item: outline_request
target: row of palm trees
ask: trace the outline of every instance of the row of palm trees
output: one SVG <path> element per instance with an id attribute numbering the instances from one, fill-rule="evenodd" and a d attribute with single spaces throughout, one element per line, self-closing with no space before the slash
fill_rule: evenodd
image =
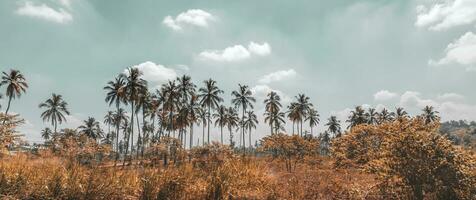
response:
<path id="1" fill-rule="evenodd" d="M 212 122 L 220 128 L 220 140 L 223 144 L 223 128 L 228 129 L 230 136 L 230 144 L 234 145 L 233 136 L 233 130 L 241 130 L 239 138 L 241 147 L 246 147 L 245 133 L 249 134 L 248 144 L 251 148 L 251 133 L 258 123 L 257 117 L 253 110 L 256 100 L 248 86 L 239 84 L 237 90 L 231 93 L 232 98 L 230 107 L 223 105 L 223 90 L 219 89 L 215 80 L 210 79 L 203 82 L 203 86 L 199 88 L 192 82 L 191 77 L 185 75 L 162 85 L 160 89 L 150 92 L 146 81 L 142 77 L 142 72 L 136 68 L 129 68 L 126 72 L 119 75 L 105 86 L 106 96 L 105 100 L 115 111 L 108 111 L 104 118 L 104 123 L 109 128 L 105 137 L 112 143 L 113 138 L 115 150 L 119 149 L 119 136 L 122 131 L 126 154 L 133 151 L 134 143 L 136 140 L 137 155 L 144 152 L 147 143 L 159 141 L 161 137 L 170 136 L 180 139 L 185 147 L 186 135 L 189 134 L 189 147 L 193 147 L 194 139 L 193 131 L 195 125 L 203 126 L 202 144 L 210 143 L 210 128 Z M 277 92 L 271 91 L 264 100 L 265 107 L 264 120 L 270 127 L 270 133 L 273 134 L 285 131 L 286 117 L 293 123 L 292 134 L 306 135 L 303 131 L 303 124 L 307 122 L 313 135 L 313 130 L 320 122 L 318 113 L 311 102 L 309 97 L 303 94 L 298 94 L 284 112 L 281 102 L 281 97 Z M 378 113 L 374 108 L 370 108 L 366 111 L 360 106 L 356 106 L 347 120 L 350 128 L 363 123 L 378 124 L 408 117 L 408 113 L 402 108 L 397 108 L 395 112 L 391 112 L 384 108 Z M 42 119 L 51 123 L 54 128 L 53 133 L 57 133 L 57 125 L 66 121 L 66 115 L 70 114 L 67 103 L 62 96 L 53 93 L 51 97 L 38 106 L 45 111 L 40 115 Z M 29 88 L 25 78 L 20 71 L 11 69 L 9 73 L 3 71 L 0 86 L 6 86 L 6 95 L 9 99 L 5 114 L 10 110 L 12 100 L 20 97 Z M 80 132 L 96 140 L 104 136 L 98 121 L 90 117 L 79 128 Z M 328 131 L 335 136 L 339 136 L 341 132 L 341 125 L 336 116 L 331 116 L 326 124 Z M 423 109 L 422 117 L 428 123 L 438 120 L 437 112 L 430 105 Z M 51 130 L 46 129 L 42 132 L 46 137 Z M 135 129 L 137 130 L 137 139 L 133 140 Z M 125 111 L 125 107 L 130 106 L 130 112 Z M 205 138 L 205 128 L 207 133 Z"/>

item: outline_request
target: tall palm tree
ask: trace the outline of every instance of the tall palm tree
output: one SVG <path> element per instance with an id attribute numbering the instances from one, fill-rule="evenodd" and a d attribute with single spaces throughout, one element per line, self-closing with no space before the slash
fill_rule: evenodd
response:
<path id="1" fill-rule="evenodd" d="M 433 106 L 425 106 L 422 111 L 423 111 L 422 115 L 421 116 L 423 117 L 425 124 L 428 124 L 439 120 L 438 111 L 435 111 Z"/>
<path id="2" fill-rule="evenodd" d="M 251 139 L 251 135 L 252 129 L 256 129 L 256 124 L 257 126 L 258 122 L 256 114 L 252 111 L 248 111 L 246 114 L 245 120 L 244 123 L 244 128 L 246 128 L 249 132 L 249 143 L 250 149 L 252 146 Z"/>
<path id="3" fill-rule="evenodd" d="M 313 127 L 318 125 L 319 121 L 320 114 L 319 116 L 318 111 L 313 108 L 312 107 L 309 111 L 309 112 L 305 120 L 309 122 L 309 125 L 311 129 L 311 135 L 313 135 Z"/>
<path id="4" fill-rule="evenodd" d="M 233 128 L 237 128 L 240 120 L 237 112 L 235 108 L 231 107 L 230 106 L 227 110 L 226 122 L 228 130 L 229 130 L 230 138 L 230 145 L 233 146 L 234 146 L 233 137 Z"/>
<path id="5" fill-rule="evenodd" d="M 119 133 L 120 125 L 122 120 L 117 121 L 118 117 L 116 116 L 121 116 L 121 114 L 125 114 L 124 110 L 120 111 L 119 112 L 121 103 L 127 104 L 127 99 L 126 88 L 125 77 L 121 75 L 118 75 L 113 81 L 109 81 L 107 84 L 103 89 L 107 92 L 105 100 L 109 105 L 115 104 L 116 110 L 115 124 L 116 126 L 116 151 L 118 151 L 119 143 L 118 135 Z"/>
<path id="6" fill-rule="evenodd" d="M 332 133 L 334 135 L 338 137 L 340 136 L 341 130 L 340 120 L 338 120 L 336 116 L 330 116 L 330 118 L 328 118 L 328 122 L 324 125 L 328 126 L 328 131 Z"/>
<path id="7" fill-rule="evenodd" d="M 185 118 L 190 130 L 189 129 L 190 141 L 189 139 L 190 146 L 190 150 L 193 146 L 193 130 L 194 124 L 198 122 L 199 118 L 199 115 L 201 111 L 200 105 L 198 103 L 198 98 L 196 95 L 192 95 L 188 103 L 181 108 L 180 115 L 181 115 Z"/>
<path id="8" fill-rule="evenodd" d="M 170 137 L 170 131 L 173 131 L 175 137 L 175 130 L 176 128 L 174 122 L 174 116 L 177 116 L 176 115 L 175 111 L 179 110 L 180 102 L 180 94 L 178 91 L 178 87 L 175 81 L 169 81 L 168 83 L 162 86 L 163 93 L 164 97 L 163 107 L 164 111 L 168 113 L 168 134 Z"/>
<path id="9" fill-rule="evenodd" d="M 379 114 L 380 113 L 376 112 L 375 108 L 369 108 L 367 113 L 365 114 L 367 119 L 368 120 L 366 120 L 368 124 L 374 125 L 378 123 L 378 118 Z"/>
<path id="10" fill-rule="evenodd" d="M 25 94 L 27 87 L 28 89 L 28 85 L 25 78 L 21 72 L 17 70 L 11 69 L 9 73 L 5 72 L 2 73 L 1 81 L 0 82 L 0 86 L 6 85 L 6 95 L 9 98 L 7 106 L 5 113 L 5 115 L 7 115 L 10 108 L 11 103 L 12 99 L 19 98 L 23 92 Z"/>
<path id="11" fill-rule="evenodd" d="M 101 130 L 99 122 L 94 118 L 92 117 L 88 117 L 88 119 L 83 121 L 83 125 L 79 126 L 78 128 L 80 132 L 81 133 L 94 140 L 97 141 L 97 139 L 101 138 L 102 136 L 102 130 Z"/>
<path id="12" fill-rule="evenodd" d="M 208 117 L 207 113 L 203 108 L 203 106 L 202 105 L 198 113 L 199 122 L 201 123 L 202 127 L 202 145 L 206 144 L 205 143 L 205 129 L 207 126 Z"/>
<path id="13" fill-rule="evenodd" d="M 243 143 L 243 147 L 245 148 L 245 132 L 244 121 L 245 115 L 247 108 L 253 109 L 253 103 L 257 101 L 256 100 L 253 96 L 252 98 L 252 93 L 248 86 L 239 84 L 239 88 L 238 91 L 233 91 L 232 94 L 233 97 L 232 102 L 237 108 L 241 107 L 242 111 L 242 115 L 241 124 Z"/>
<path id="14" fill-rule="evenodd" d="M 214 109 L 218 107 L 220 102 L 224 101 L 223 100 L 219 95 L 223 93 L 223 91 L 219 89 L 216 85 L 216 81 L 215 81 L 211 79 L 204 81 L 205 86 L 199 89 L 199 92 L 200 104 L 208 109 L 207 114 L 207 125 L 208 130 L 207 143 L 211 142 L 210 141 L 210 125 L 211 109 Z"/>
<path id="15" fill-rule="evenodd" d="M 213 118 L 215 118 L 215 126 L 217 126 L 217 124 L 220 128 L 221 143 L 223 144 L 223 127 L 226 126 L 227 122 L 227 109 L 225 106 L 221 105 L 218 108 L 216 113 L 214 115 L 213 113 Z"/>
<path id="16" fill-rule="evenodd" d="M 351 113 L 346 122 L 349 122 L 349 124 L 348 128 L 352 128 L 360 124 L 363 124 L 367 122 L 367 120 L 365 115 L 365 111 L 361 106 L 357 106 L 356 105 L 355 110 L 351 111 Z"/>
<path id="17" fill-rule="evenodd" d="M 403 109 L 405 108 L 399 107 L 397 109 L 396 107 L 395 118 L 398 120 L 402 120 L 406 118 L 408 118 L 408 113 Z"/>
<path id="18" fill-rule="evenodd" d="M 183 104 L 186 104 L 193 95 L 195 94 L 196 86 L 191 80 L 191 77 L 186 75 L 181 76 L 183 77 L 177 78 L 178 86 L 178 92 L 182 101 Z"/>
<path id="19" fill-rule="evenodd" d="M 390 112 L 385 108 L 383 108 L 381 112 L 378 114 L 379 124 L 382 124 L 383 123 L 392 121 L 394 119 L 394 115 L 396 115 L 392 112 Z"/>
<path id="20" fill-rule="evenodd" d="M 287 116 L 289 120 L 293 122 L 292 131 L 293 136 L 295 133 L 295 125 L 299 123 L 296 123 L 300 121 L 302 116 L 299 113 L 298 109 L 296 109 L 296 103 L 292 102 L 288 107 L 288 112 L 287 110 L 288 115 Z M 297 132 L 299 132 L 299 128 L 297 125 L 296 128 Z"/>
<path id="21" fill-rule="evenodd" d="M 41 131 L 41 135 L 43 139 L 47 141 L 48 140 L 51 138 L 52 134 L 52 133 L 51 129 L 47 127 L 48 128 L 46 128 Z"/>
<path id="22" fill-rule="evenodd" d="M 282 106 L 280 102 L 281 98 L 280 97 L 276 92 L 273 91 L 267 94 L 267 98 L 264 100 L 265 106 L 265 113 L 279 113 Z M 272 135 L 273 133 L 273 121 L 275 121 L 271 119 L 269 122 L 271 133 Z"/>
<path id="23" fill-rule="evenodd" d="M 108 126 L 108 134 L 111 135 L 111 133 L 110 126 L 114 124 L 114 112 L 112 111 L 108 111 L 106 115 L 105 114 L 103 123 Z"/>
<path id="24" fill-rule="evenodd" d="M 68 106 L 67 102 L 63 99 L 61 95 L 56 95 L 58 94 L 53 93 L 51 98 L 46 100 L 44 103 L 39 104 L 39 108 L 43 108 L 47 109 L 41 114 L 43 121 L 51 121 L 51 123 L 54 127 L 54 132 L 57 133 L 57 126 L 59 122 L 61 124 L 64 120 L 66 123 L 66 119 L 64 115 L 69 115 L 70 113 L 67 107 Z"/>
<path id="25" fill-rule="evenodd" d="M 116 151 L 118 151 L 119 145 L 119 134 L 121 125 L 125 123 L 126 124 L 127 124 L 128 118 L 126 111 L 122 108 L 120 108 L 115 112 L 113 113 L 114 121 L 113 120 L 115 127 L 116 125 Z M 124 136 L 126 135 L 125 131 L 124 133 L 123 132 Z"/>
<path id="26" fill-rule="evenodd" d="M 299 116 L 298 119 L 299 119 L 300 127 L 300 134 L 302 137 L 302 123 L 308 114 L 309 111 L 312 106 L 312 103 L 310 103 L 310 98 L 306 96 L 303 94 L 297 94 L 299 95 L 295 97 L 296 99 L 295 105 L 294 108 Z"/>
<path id="27" fill-rule="evenodd" d="M 131 113 L 130 124 L 131 132 L 128 139 L 128 142 L 131 142 L 131 154 L 133 150 L 133 146 L 134 124 L 134 116 L 136 107 L 135 107 L 138 100 L 139 93 L 145 89 L 147 88 L 147 82 L 143 79 L 141 78 L 142 74 L 142 72 L 137 68 L 131 67 L 127 69 L 127 73 L 121 75 L 124 77 L 125 83 L 126 94 L 127 101 L 131 103 Z"/>

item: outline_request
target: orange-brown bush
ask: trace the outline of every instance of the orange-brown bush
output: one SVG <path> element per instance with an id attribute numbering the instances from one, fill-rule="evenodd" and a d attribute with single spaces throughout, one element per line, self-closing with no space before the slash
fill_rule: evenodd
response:
<path id="1" fill-rule="evenodd" d="M 436 199 L 476 199 L 476 158 L 473 153 L 452 145 L 450 141 L 437 133 L 438 123 L 426 124 L 418 118 L 385 123 L 377 126 L 363 125 L 355 127 L 344 136 L 332 142 L 332 152 L 336 162 L 336 167 L 346 167 L 355 166 L 378 175 L 382 181 L 379 187 L 381 193 L 389 198 L 398 198 L 405 197 L 419 199 L 427 198 Z"/>

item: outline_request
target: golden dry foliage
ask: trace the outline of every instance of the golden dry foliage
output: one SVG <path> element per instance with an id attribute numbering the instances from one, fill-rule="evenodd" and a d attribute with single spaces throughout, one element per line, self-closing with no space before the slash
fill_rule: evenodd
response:
<path id="1" fill-rule="evenodd" d="M 476 199 L 476 158 L 473 152 L 467 151 L 453 145 L 449 140 L 438 134 L 438 123 L 425 124 L 420 118 L 411 119 L 396 121 L 374 126 L 370 125 L 362 125 L 352 128 L 350 132 L 332 142 L 332 152 L 336 167 L 341 168 L 358 167 L 378 175 L 382 181 L 378 192 L 390 199 L 408 198 L 421 199 L 425 198 L 436 199 Z"/>
<path id="2" fill-rule="evenodd" d="M 185 160 L 187 153 L 183 148 L 181 141 L 179 139 L 171 137 L 162 137 L 158 143 L 154 143 L 146 149 L 146 158 L 150 160 L 153 165 L 158 164 L 163 159 L 164 166 L 168 165 L 169 160 L 174 162 L 174 164 L 179 164 Z"/>
<path id="3" fill-rule="evenodd" d="M 16 127 L 24 123 L 24 120 L 18 118 L 18 115 L 6 115 L 2 113 L 0 113 L 0 158 L 8 151 L 7 147 L 12 144 L 19 139 L 20 135 L 15 131 Z"/>
<path id="4" fill-rule="evenodd" d="M 313 156 L 318 155 L 319 141 L 313 138 L 303 138 L 297 135 L 292 135 L 292 136 L 280 133 L 281 134 L 275 134 L 268 136 L 264 137 L 261 141 L 260 151 L 270 152 L 274 157 L 284 161 L 287 169 L 290 173 L 294 168 L 295 169 L 298 163 L 303 161 L 306 156 Z"/>

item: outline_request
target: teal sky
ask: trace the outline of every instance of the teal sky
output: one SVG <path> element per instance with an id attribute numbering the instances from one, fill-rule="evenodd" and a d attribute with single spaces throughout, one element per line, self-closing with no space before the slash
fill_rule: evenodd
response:
<path id="1" fill-rule="evenodd" d="M 62 127 L 76 127 L 90 115 L 102 121 L 108 107 L 104 101 L 105 93 L 102 89 L 106 82 L 129 67 L 137 65 L 143 69 L 152 88 L 177 75 L 190 74 L 197 85 L 201 86 L 204 79 L 213 78 L 224 91 L 225 104 L 230 105 L 230 93 L 240 83 L 249 85 L 257 97 L 256 113 L 262 114 L 262 99 L 269 90 L 278 90 L 286 104 L 299 92 L 309 95 L 321 116 L 321 125 L 332 114 L 344 120 L 349 109 L 357 105 L 393 108 L 400 105 L 415 114 L 426 104 L 435 106 L 445 120 L 456 119 L 476 120 L 476 67 L 476 37 L 474 33 L 476 18 L 476 0 L 431 1 L 427 0 L 368 0 L 364 1 L 346 0 L 333 1 L 309 0 L 212 1 L 206 0 L 161 1 L 157 0 L 128 1 L 106 0 L 47 0 L 39 1 L 9 0 L 0 2 L 0 70 L 4 71 L 14 68 L 22 71 L 30 85 L 27 93 L 18 100 L 13 101 L 11 110 L 25 118 L 27 122 L 21 129 L 30 141 L 41 141 L 39 131 L 50 124 L 41 122 L 38 105 L 54 92 L 62 94 L 69 104 L 73 114 Z M 269 128 L 262 121 L 253 139 L 261 138 Z M 2 99 L 2 110 L 7 107 Z M 326 128 L 319 124 L 319 131 Z"/>

